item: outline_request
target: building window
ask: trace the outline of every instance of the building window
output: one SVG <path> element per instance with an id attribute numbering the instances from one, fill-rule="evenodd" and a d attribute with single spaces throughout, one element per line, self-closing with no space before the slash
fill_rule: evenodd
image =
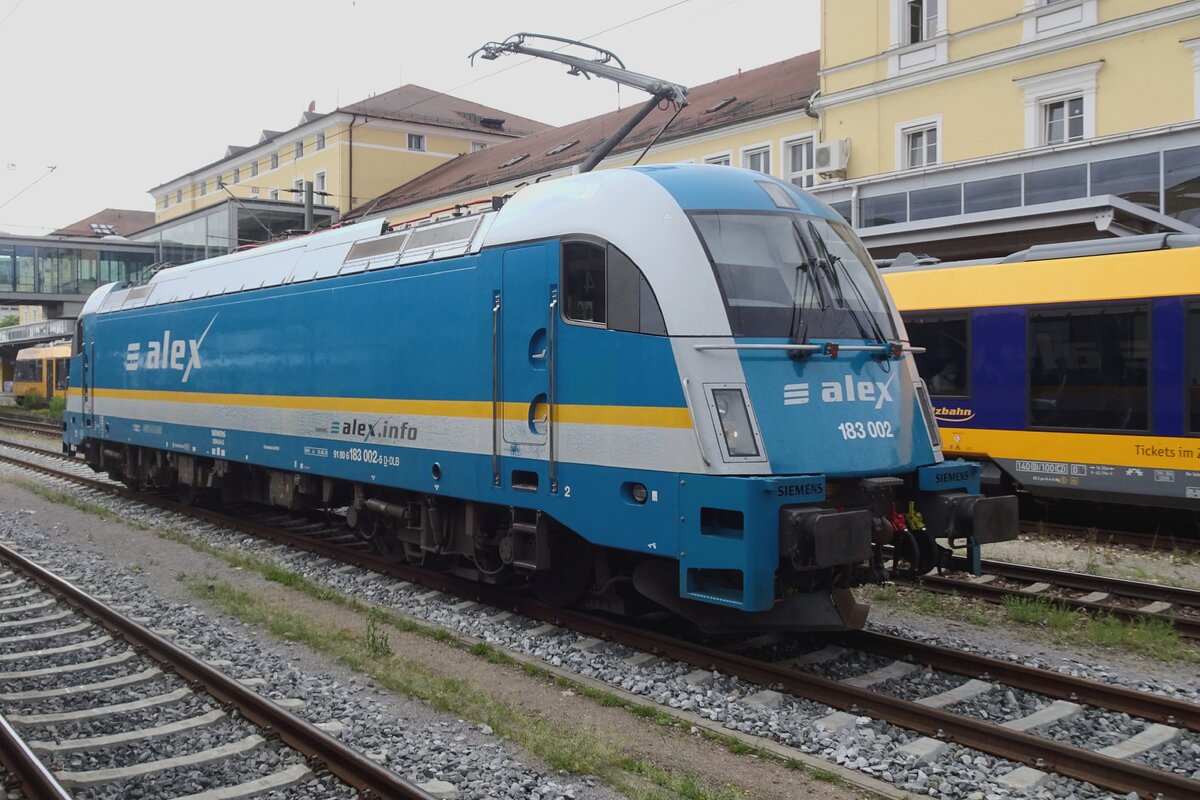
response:
<path id="1" fill-rule="evenodd" d="M 250 173 L 251 177 L 256 177 L 259 173 L 259 164 L 257 160 L 250 163 Z"/>
<path id="2" fill-rule="evenodd" d="M 906 132 L 906 148 L 907 154 L 906 167 L 910 168 L 928 166 L 938 163 L 938 152 L 937 131 L 935 127 Z"/>
<path id="3" fill-rule="evenodd" d="M 897 126 L 898 139 L 897 144 L 899 150 L 897 158 L 898 168 L 905 169 L 922 168 L 941 163 L 940 137 L 941 117 L 934 117 L 902 123 Z"/>
<path id="4" fill-rule="evenodd" d="M 319 132 L 316 137 L 316 149 L 321 150 L 325 148 L 326 142 L 326 136 L 324 132 Z"/>
<path id="5" fill-rule="evenodd" d="M 471 152 L 473 153 L 481 151 L 487 148 L 487 143 L 475 142 L 471 142 Z"/>
<path id="6" fill-rule="evenodd" d="M 277 169 L 279 165 L 279 155 L 277 152 L 271 154 L 270 159 L 270 169 Z"/>
<path id="7" fill-rule="evenodd" d="M 202 196 L 206 195 L 207 191 L 207 180 L 201 181 L 198 185 L 198 195 Z"/>
<path id="8" fill-rule="evenodd" d="M 906 19 L 906 37 L 905 44 L 915 44 L 933 38 L 937 35 L 938 23 L 938 0 L 907 0 L 905 5 Z"/>
<path id="9" fill-rule="evenodd" d="M 810 138 L 788 143 L 786 147 L 788 162 L 788 178 L 794 185 L 807 188 L 814 186 L 815 178 L 813 156 L 813 140 Z"/>
<path id="10" fill-rule="evenodd" d="M 1098 61 L 1087 64 L 1017 80 L 1016 84 L 1025 92 L 1026 147 L 1031 148 L 1092 139 L 1095 135 L 1097 75 L 1104 62 Z"/>
<path id="11" fill-rule="evenodd" d="M 176 201 L 175 199 L 176 204 L 182 203 L 182 189 L 178 189 L 176 192 Z"/>
<path id="12" fill-rule="evenodd" d="M 279 201 L 279 194 L 280 194 L 278 189 L 271 189 L 269 193 L 269 199 L 273 201 Z"/>
<path id="13" fill-rule="evenodd" d="M 294 151 L 294 158 L 298 160 L 304 156 L 304 144 L 303 140 L 295 142 Z"/>
<path id="14" fill-rule="evenodd" d="M 232 174 L 232 183 L 236 184 L 240 182 L 240 167 L 235 167 Z"/>
<path id="15" fill-rule="evenodd" d="M 770 174 L 771 170 L 771 153 L 769 147 L 758 147 L 742 151 L 742 167 L 765 174 Z"/>
<path id="16" fill-rule="evenodd" d="M 723 166 L 731 166 L 731 154 L 727 152 L 726 153 L 716 154 L 704 157 L 703 163 L 707 164 Z"/>
<path id="17" fill-rule="evenodd" d="M 416 134 L 410 133 L 407 138 L 409 150 L 418 151 L 425 151 L 426 147 L 425 140 L 425 136 L 421 134 Z"/>
<path id="18" fill-rule="evenodd" d="M 326 173 L 322 171 L 314 174 L 314 203 L 327 204 L 328 200 L 325 195 L 326 189 Z"/>
<path id="19" fill-rule="evenodd" d="M 165 208 L 169 207 L 169 195 L 163 195 L 160 199 L 160 207 Z"/>
<path id="20" fill-rule="evenodd" d="M 304 180 L 300 178 L 294 180 L 293 187 L 293 202 L 304 203 Z"/>
<path id="21" fill-rule="evenodd" d="M 1047 146 L 1083 140 L 1083 97 L 1075 97 L 1042 103 L 1043 137 L 1042 143 Z"/>

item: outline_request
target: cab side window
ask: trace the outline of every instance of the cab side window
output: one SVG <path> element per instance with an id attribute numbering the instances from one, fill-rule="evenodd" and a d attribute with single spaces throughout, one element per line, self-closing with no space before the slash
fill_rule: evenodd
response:
<path id="1" fill-rule="evenodd" d="M 590 242 L 569 242 L 563 245 L 563 313 L 567 320 L 602 325 L 612 330 L 659 335 L 666 335 L 666 329 L 661 310 L 650 286 L 638 267 L 617 247 Z"/>
<path id="2" fill-rule="evenodd" d="M 607 320 L 606 295 L 606 279 L 605 248 L 589 242 L 570 242 L 563 245 L 563 286 L 564 314 L 567 319 L 579 322 L 605 324 Z"/>

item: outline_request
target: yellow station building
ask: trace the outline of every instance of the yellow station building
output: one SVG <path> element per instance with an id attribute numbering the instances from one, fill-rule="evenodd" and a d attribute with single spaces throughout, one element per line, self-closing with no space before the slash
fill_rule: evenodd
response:
<path id="1" fill-rule="evenodd" d="M 223 254 L 241 245 L 263 241 L 301 227 L 304 182 L 313 182 L 316 223 L 329 224 L 341 214 L 446 161 L 545 129 L 546 125 L 507 112 L 413 85 L 407 85 L 327 113 L 304 112 L 296 125 L 284 131 L 263 130 L 253 146 L 229 145 L 220 159 L 150 189 L 155 202 L 155 226 L 130 238 L 159 242 L 162 261 L 180 263 Z"/>

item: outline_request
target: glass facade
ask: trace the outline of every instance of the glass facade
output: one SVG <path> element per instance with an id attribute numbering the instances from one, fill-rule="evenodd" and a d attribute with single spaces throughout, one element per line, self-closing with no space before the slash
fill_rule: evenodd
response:
<path id="1" fill-rule="evenodd" d="M 865 194 L 860 200 L 859 228 L 1024 206 L 1103 195 L 1112 195 L 1194 225 L 1200 225 L 1200 146 L 1191 146 L 1042 169 L 1032 169 L 1018 173 L 871 196 Z M 831 204 L 849 219 L 850 200 Z"/>
<path id="2" fill-rule="evenodd" d="M 0 293 L 89 294 L 100 285 L 114 281 L 139 282 L 148 278 L 148 268 L 156 260 L 153 251 L 122 251 L 76 243 L 56 241 L 51 245 L 41 246 L 9 244 L 0 238 Z"/>
<path id="3" fill-rule="evenodd" d="M 156 261 L 178 265 L 226 255 L 241 246 L 274 241 L 298 232 L 303 226 L 303 210 L 299 204 L 244 200 L 236 204 L 226 202 L 200 213 L 192 214 L 134 236 L 136 241 L 157 243 L 159 249 Z M 328 228 L 335 219 L 334 211 L 319 207 L 313 212 L 316 228 Z"/>

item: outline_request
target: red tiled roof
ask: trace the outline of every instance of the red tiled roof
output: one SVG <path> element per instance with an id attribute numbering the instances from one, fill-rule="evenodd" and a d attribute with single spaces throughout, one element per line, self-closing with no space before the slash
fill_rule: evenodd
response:
<path id="1" fill-rule="evenodd" d="M 638 110 L 640 104 L 557 128 L 547 129 L 448 161 L 345 215 L 348 219 L 485 187 L 495 182 L 531 178 L 581 162 Z M 814 51 L 763 67 L 742 72 L 689 89 L 688 104 L 659 140 L 660 144 L 682 138 L 702 130 L 718 128 L 769 115 L 802 109 L 818 86 L 819 52 Z M 643 150 L 674 113 L 673 108 L 658 108 L 647 116 L 617 147 L 614 154 Z"/>
<path id="2" fill-rule="evenodd" d="M 103 227 L 98 231 L 91 226 L 110 226 L 119 236 L 128 236 L 155 224 L 155 212 L 135 210 L 107 208 L 97 213 L 52 232 L 50 236 L 70 236 L 101 237 L 108 234 Z"/>

